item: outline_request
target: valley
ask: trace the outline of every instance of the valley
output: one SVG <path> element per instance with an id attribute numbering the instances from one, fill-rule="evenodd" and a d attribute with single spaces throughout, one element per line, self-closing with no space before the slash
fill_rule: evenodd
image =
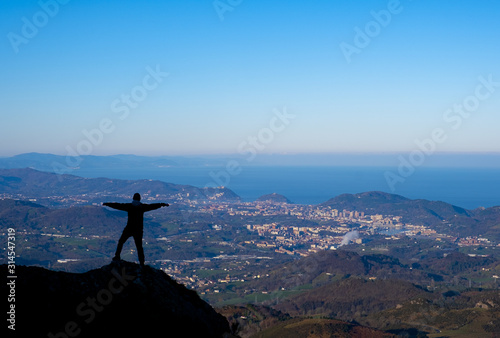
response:
<path id="1" fill-rule="evenodd" d="M 244 202 L 228 188 L 200 188 L 175 185 L 152 180 L 128 181 L 105 179 L 84 179 L 69 175 L 60 181 L 57 175 L 26 169 L 0 170 L 0 220 L 5 237 L 7 229 L 14 228 L 17 236 L 16 261 L 18 265 L 36 265 L 69 272 L 83 272 L 110 262 L 118 238 L 126 222 L 126 213 L 102 207 L 104 201 L 128 201 L 134 191 L 143 191 L 144 203 L 168 202 L 172 206 L 148 213 L 145 220 L 144 246 L 148 265 L 161 269 L 177 281 L 198 292 L 201 297 L 233 320 L 241 335 L 265 331 L 266 319 L 278 323 L 284 318 L 328 318 L 354 322 L 391 333 L 407 331 L 430 336 L 443 330 L 475 332 L 496 332 L 500 326 L 497 319 L 500 307 L 498 279 L 500 275 L 499 208 L 467 210 L 442 202 L 415 200 L 380 192 L 341 195 L 319 205 L 294 205 L 278 194 L 267 195 L 254 202 Z M 243 318 L 250 303 L 268 314 L 249 322 Z M 131 239 L 125 245 L 122 258 L 128 261 L 137 261 L 134 243 Z"/>

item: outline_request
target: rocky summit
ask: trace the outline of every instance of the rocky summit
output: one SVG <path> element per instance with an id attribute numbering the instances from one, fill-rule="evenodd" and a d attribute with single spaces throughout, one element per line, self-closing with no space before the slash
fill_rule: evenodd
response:
<path id="1" fill-rule="evenodd" d="M 148 266 L 142 268 L 138 265 L 130 262 L 120 261 L 81 274 L 56 271 L 30 266 L 16 266 L 16 294 L 15 305 L 16 313 L 15 334 L 20 337 L 154 337 L 230 337 L 228 321 L 198 296 L 196 292 L 179 284 L 162 271 Z M 7 265 L 1 265 L 2 270 L 6 275 Z"/>

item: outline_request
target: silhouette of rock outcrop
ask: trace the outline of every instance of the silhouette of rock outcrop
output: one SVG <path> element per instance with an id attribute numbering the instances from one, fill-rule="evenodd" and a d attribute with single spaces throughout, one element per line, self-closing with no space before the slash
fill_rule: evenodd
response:
<path id="1" fill-rule="evenodd" d="M 142 268 L 134 263 L 120 261 L 81 274 L 53 271 L 37 267 L 16 266 L 16 334 L 21 337 L 183 337 L 231 337 L 229 325 L 226 319 L 198 296 L 196 292 L 177 283 L 162 271 L 148 266 Z M 1 265 L 3 274 L 8 275 L 6 265 Z"/>

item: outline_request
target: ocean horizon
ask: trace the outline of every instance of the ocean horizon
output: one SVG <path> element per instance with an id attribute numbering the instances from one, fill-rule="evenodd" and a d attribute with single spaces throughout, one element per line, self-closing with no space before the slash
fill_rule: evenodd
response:
<path id="1" fill-rule="evenodd" d="M 500 205 L 500 176 L 496 168 L 417 168 L 414 173 L 395 185 L 393 191 L 383 175 L 388 171 L 396 172 L 394 167 L 372 167 L 292 166 L 245 166 L 239 171 L 229 171 L 224 167 L 173 167 L 137 169 L 124 168 L 120 169 L 76 169 L 71 174 L 90 178 L 103 177 L 134 180 L 139 179 L 150 179 L 179 184 L 192 185 L 197 187 L 214 186 L 225 186 L 240 196 L 243 201 L 253 201 L 264 194 L 277 193 L 284 195 L 293 202 L 299 204 L 318 204 L 345 193 L 359 193 L 369 191 L 381 191 L 400 195 L 412 199 L 424 199 L 449 203 L 466 209 L 485 208 Z"/>

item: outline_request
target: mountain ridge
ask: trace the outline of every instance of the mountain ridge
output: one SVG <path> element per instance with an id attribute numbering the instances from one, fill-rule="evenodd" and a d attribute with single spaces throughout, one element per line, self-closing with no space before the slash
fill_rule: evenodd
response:
<path id="1" fill-rule="evenodd" d="M 342 194 L 331 199 L 321 204 L 323 206 L 327 206 L 338 209 L 350 208 L 349 210 L 363 211 L 368 214 L 378 213 L 378 214 L 407 216 L 415 216 L 420 213 L 420 219 L 425 224 L 434 222 L 437 220 L 441 221 L 456 215 L 470 217 L 474 215 L 472 211 L 441 201 L 431 201 L 424 199 L 410 199 L 400 195 L 387 193 L 379 191 L 371 191 L 355 194 Z"/>
<path id="2" fill-rule="evenodd" d="M 242 199 L 231 190 L 225 187 L 213 188 L 208 187 L 202 188 L 186 185 L 181 185 L 152 180 L 123 180 L 104 178 L 86 178 L 70 175 L 58 175 L 25 168 L 23 169 L 0 169 L 0 196 L 4 198 L 32 200 L 41 205 L 53 207 L 64 207 L 78 205 L 101 205 L 105 198 L 118 202 L 129 202 L 132 195 L 136 192 L 140 192 L 145 202 L 164 201 L 175 204 L 198 202 L 207 203 L 215 202 L 240 203 Z M 431 201 L 423 199 L 411 199 L 398 195 L 377 191 L 370 191 L 356 194 L 342 194 L 316 206 L 344 210 L 364 212 L 366 216 L 376 214 L 400 216 L 402 222 L 419 225 L 432 226 L 438 232 L 458 237 L 475 236 L 480 234 L 496 238 L 500 237 L 500 206 L 469 210 L 441 201 Z"/>
<path id="3" fill-rule="evenodd" d="M 148 266 L 142 267 L 134 263 L 120 261 L 80 274 L 48 270 L 40 267 L 24 266 L 16 267 L 16 315 L 16 333 L 21 336 L 37 337 L 41 336 L 58 337 L 62 335 L 84 337 L 146 336 L 181 336 L 230 337 L 230 329 L 227 320 L 199 297 L 197 293 L 176 282 L 162 271 Z M 7 266 L 2 264 L 1 269 L 7 275 Z"/>
<path id="4" fill-rule="evenodd" d="M 128 201 L 134 193 L 140 191 L 143 197 L 163 198 L 171 200 L 186 199 L 208 201 L 241 201 L 240 197 L 231 190 L 223 187 L 216 188 L 208 187 L 200 188 L 188 185 L 183 185 L 148 179 L 136 180 L 127 180 L 104 178 L 87 178 L 66 174 L 60 175 L 28 168 L 15 169 L 0 169 L 0 194 L 14 194 L 23 195 L 43 200 L 37 203 L 46 205 L 56 201 L 48 197 L 57 197 L 59 205 L 71 205 L 75 202 L 68 204 L 63 201 L 71 196 L 85 195 L 88 202 L 101 204 L 103 196 L 119 196 Z"/>
<path id="5" fill-rule="evenodd" d="M 293 204 L 286 196 L 276 193 L 269 193 L 271 194 L 267 194 L 263 195 L 256 199 L 256 202 L 269 202 L 280 203 Z"/>
<path id="6" fill-rule="evenodd" d="M 500 237 L 500 227 L 497 226 L 500 222 L 500 206 L 496 206 L 487 208 L 478 208 L 470 210 L 441 201 L 432 201 L 424 199 L 411 199 L 398 195 L 377 191 L 371 191 L 355 194 L 342 194 L 320 204 L 320 206 L 341 210 L 345 209 L 352 211 L 364 212 L 367 216 L 376 214 L 402 216 L 402 222 L 428 226 L 432 226 L 436 231 L 453 235 L 458 237 L 475 236 L 481 234 L 495 238 Z"/>

